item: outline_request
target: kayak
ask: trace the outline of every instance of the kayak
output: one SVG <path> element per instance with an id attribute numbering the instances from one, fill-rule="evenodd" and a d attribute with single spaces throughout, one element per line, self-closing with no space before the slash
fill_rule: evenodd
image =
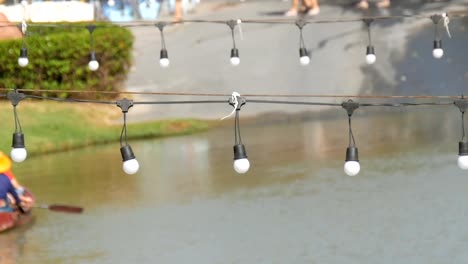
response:
<path id="1" fill-rule="evenodd" d="M 34 217 L 33 218 L 32 210 L 29 210 L 23 214 L 18 211 L 10 212 L 0 212 L 0 233 L 13 229 L 17 227 L 24 226 L 32 222 Z M 33 195 L 30 192 L 26 191 L 24 196 L 28 196 L 34 199 Z"/>

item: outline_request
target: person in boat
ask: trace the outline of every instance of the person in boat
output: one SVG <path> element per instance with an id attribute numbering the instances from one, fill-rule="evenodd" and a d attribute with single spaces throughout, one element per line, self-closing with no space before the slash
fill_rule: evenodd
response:
<path id="1" fill-rule="evenodd" d="M 11 162 L 10 158 L 0 151 L 0 175 L 4 175 L 7 177 L 14 188 L 15 192 L 20 199 L 21 202 L 19 202 L 14 198 L 13 193 L 9 192 L 7 194 L 7 204 L 22 204 L 23 209 L 27 209 L 32 206 L 33 200 L 29 197 L 24 195 L 24 191 L 25 191 L 24 187 L 19 184 L 15 176 L 11 170 Z"/>
<path id="2" fill-rule="evenodd" d="M 13 212 L 14 208 L 10 206 L 9 202 L 8 195 L 12 196 L 15 202 L 16 206 L 20 212 L 24 213 L 24 211 L 21 205 L 22 202 L 13 185 L 8 177 L 4 174 L 0 174 L 0 212 Z"/>

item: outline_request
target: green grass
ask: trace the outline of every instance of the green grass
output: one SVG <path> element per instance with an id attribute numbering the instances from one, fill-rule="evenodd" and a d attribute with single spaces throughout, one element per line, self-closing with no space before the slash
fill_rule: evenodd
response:
<path id="1" fill-rule="evenodd" d="M 27 150 L 29 155 L 63 151 L 93 145 L 118 142 L 123 124 L 121 111 L 116 105 L 106 105 L 78 104 L 47 102 L 33 102 L 25 101 L 16 106 L 23 130 Z M 128 140 L 162 137 L 195 133 L 208 129 L 210 125 L 208 121 L 189 119 L 180 119 L 176 120 L 166 120 L 132 124 L 127 124 Z M 1 102 L 0 107 L 0 119 L 2 123 L 0 131 L 0 150 L 7 153 L 10 151 L 14 125 L 13 108 L 9 102 Z"/>

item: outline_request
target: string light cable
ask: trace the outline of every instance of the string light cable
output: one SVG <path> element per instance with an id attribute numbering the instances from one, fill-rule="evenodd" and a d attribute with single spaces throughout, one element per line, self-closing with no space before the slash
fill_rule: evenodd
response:
<path id="1" fill-rule="evenodd" d="M 239 24 L 293 24 L 299 27 L 300 31 L 300 61 L 302 65 L 308 65 L 310 62 L 310 56 L 309 52 L 306 48 L 303 40 L 302 29 L 305 25 L 312 23 L 318 24 L 335 23 L 351 23 L 364 21 L 367 27 L 369 39 L 369 44 L 366 51 L 366 61 L 369 65 L 376 62 L 375 51 L 371 41 L 371 36 L 370 27 L 372 22 L 378 20 L 404 19 L 411 18 L 415 19 L 430 18 L 434 25 L 433 56 L 439 59 L 443 57 L 442 41 L 439 30 L 441 23 L 445 28 L 450 38 L 451 36 L 448 26 L 451 18 L 463 18 L 468 16 L 467 12 L 454 12 L 449 14 L 445 13 L 428 15 L 424 14 L 416 15 L 380 16 L 353 18 L 338 18 L 318 19 L 302 18 L 298 20 L 284 19 L 267 19 L 203 20 L 199 19 L 191 20 L 169 21 L 145 22 L 115 22 L 111 25 L 94 25 L 90 24 L 86 25 L 72 24 L 34 24 L 28 25 L 24 19 L 18 26 L 21 30 L 22 34 L 22 44 L 18 60 L 18 64 L 22 67 L 26 67 L 29 63 L 28 56 L 28 51 L 26 43 L 26 39 L 28 28 L 39 28 L 43 27 L 54 28 L 86 28 L 90 34 L 90 60 L 88 66 L 91 71 L 96 71 L 99 67 L 99 63 L 96 58 L 93 34 L 94 30 L 98 28 L 120 27 L 124 28 L 137 27 L 149 27 L 155 26 L 160 30 L 161 38 L 160 66 L 164 68 L 168 67 L 170 63 L 166 46 L 164 34 L 164 27 L 172 25 L 190 23 L 198 23 L 227 24 L 231 31 L 233 46 L 231 50 L 230 63 L 235 66 L 240 65 L 239 51 L 236 46 L 234 28 L 238 27 L 242 39 L 242 30 Z M 15 25 L 0 23 L 0 27 L 10 27 Z"/>
<path id="2" fill-rule="evenodd" d="M 25 94 L 21 92 L 35 92 L 39 90 L 23 89 L 19 89 L 0 95 L 0 97 L 7 97 L 12 102 L 15 120 L 15 132 L 13 136 L 13 144 L 12 157 L 18 163 L 26 158 L 26 151 L 24 147 L 24 137 L 16 110 L 18 103 L 26 98 L 75 103 L 88 103 L 116 105 L 120 108 L 123 114 L 123 125 L 120 137 L 120 150 L 123 162 L 123 171 L 128 174 L 135 174 L 139 169 L 139 164 L 131 147 L 128 143 L 127 132 L 127 114 L 130 108 L 137 105 L 198 104 L 223 104 L 227 103 L 233 107 L 233 111 L 223 119 L 227 118 L 235 114 L 234 121 L 234 170 L 241 174 L 246 173 L 250 168 L 250 163 L 248 159 L 245 147 L 242 141 L 240 129 L 240 111 L 247 102 L 254 104 L 281 104 L 315 106 L 322 106 L 339 107 L 345 109 L 348 115 L 348 129 L 349 143 L 346 152 L 344 170 L 347 175 L 354 176 L 360 172 L 360 167 L 357 148 L 351 126 L 352 116 L 356 109 L 364 107 L 388 107 L 399 108 L 409 106 L 445 106 L 454 105 L 458 107 L 462 114 L 462 139 L 459 143 L 459 151 L 458 166 L 463 169 L 468 169 L 468 144 L 464 129 L 464 114 L 468 105 L 468 101 L 462 96 L 429 96 L 425 95 L 413 96 L 389 96 L 361 95 L 349 96 L 353 98 L 368 99 L 421 99 L 444 100 L 446 101 L 418 102 L 374 102 L 359 103 L 350 99 L 341 103 L 336 103 L 290 100 L 264 99 L 246 99 L 247 95 L 241 96 L 236 92 L 232 93 L 227 100 L 181 100 L 133 101 L 125 98 L 115 101 L 77 99 L 71 98 L 60 98 Z M 348 96 L 338 95 L 286 95 L 272 94 L 268 95 L 256 94 L 250 94 L 249 97 L 284 97 L 297 98 L 297 97 L 342 99 Z M 188 93 L 128 92 L 128 94 L 152 94 L 186 96 L 210 96 L 222 97 L 226 94 Z M 22 156 L 16 158 L 13 153 L 14 149 L 24 149 Z M 84 93 L 93 92 L 98 93 L 98 91 L 80 91 Z"/>

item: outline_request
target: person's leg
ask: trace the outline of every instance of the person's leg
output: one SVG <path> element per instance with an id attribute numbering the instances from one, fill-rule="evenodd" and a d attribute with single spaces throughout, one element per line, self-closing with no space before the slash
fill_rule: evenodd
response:
<path id="1" fill-rule="evenodd" d="M 180 0 L 176 0 L 175 4 L 174 17 L 174 21 L 178 21 L 182 20 L 182 1 Z"/>
<path id="2" fill-rule="evenodd" d="M 298 14 L 299 4 L 299 0 L 292 0 L 292 4 L 290 10 L 285 13 L 285 16 L 296 16 Z"/>
<path id="3" fill-rule="evenodd" d="M 319 3 L 318 5 L 318 0 L 308 0 L 308 7 L 310 8 L 308 12 L 309 15 L 316 15 L 320 12 Z"/>
<path id="4" fill-rule="evenodd" d="M 390 6 L 390 0 L 381 0 L 383 1 L 379 1 L 377 4 L 378 7 L 381 8 L 386 8 Z"/>
<path id="5" fill-rule="evenodd" d="M 360 0 L 360 1 L 357 5 L 358 8 L 363 9 L 367 9 L 369 8 L 369 4 L 367 0 Z"/>

